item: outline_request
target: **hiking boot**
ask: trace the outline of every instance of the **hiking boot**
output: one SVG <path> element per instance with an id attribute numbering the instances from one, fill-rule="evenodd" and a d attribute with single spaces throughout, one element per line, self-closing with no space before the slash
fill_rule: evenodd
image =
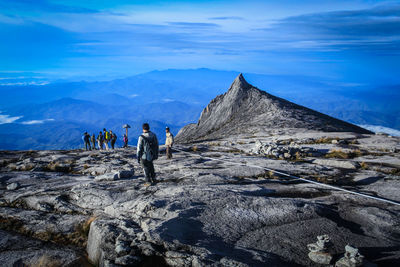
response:
<path id="1" fill-rule="evenodd" d="M 147 182 L 142 185 L 146 187 L 153 185 L 149 182 Z"/>

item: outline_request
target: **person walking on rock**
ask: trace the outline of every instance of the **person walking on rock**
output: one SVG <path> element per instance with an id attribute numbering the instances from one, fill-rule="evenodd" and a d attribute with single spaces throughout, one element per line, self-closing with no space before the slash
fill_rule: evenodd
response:
<path id="1" fill-rule="evenodd" d="M 103 134 L 105 149 L 108 150 L 109 150 L 109 148 L 108 144 L 110 140 L 110 135 L 108 131 L 106 131 L 105 127 L 103 130 Z"/>
<path id="2" fill-rule="evenodd" d="M 166 153 L 167 159 L 171 159 L 172 157 L 172 147 L 174 143 L 174 138 L 171 132 L 170 131 L 169 127 L 166 127 L 166 140 L 165 144 L 166 148 Z"/>
<path id="3" fill-rule="evenodd" d="M 90 135 L 86 132 L 85 131 L 84 135 L 85 149 L 87 150 L 91 150 L 90 139 Z"/>
<path id="4" fill-rule="evenodd" d="M 124 142 L 123 148 L 127 148 L 128 146 L 128 138 L 126 134 L 124 134 L 123 139 L 123 144 Z"/>
<path id="5" fill-rule="evenodd" d="M 155 160 L 158 158 L 159 148 L 157 136 L 152 132 L 150 131 L 150 127 L 148 123 L 144 123 L 142 127 L 143 131 L 142 135 L 140 135 L 138 139 L 137 150 L 137 155 L 138 163 L 140 163 L 144 171 L 146 181 L 145 186 L 148 186 L 156 182 L 155 177 L 155 172 L 153 162 Z"/>
<path id="6" fill-rule="evenodd" d="M 99 150 L 103 150 L 104 137 L 103 136 L 102 132 L 100 131 L 98 136 L 97 139 Z"/>
<path id="7" fill-rule="evenodd" d="M 112 149 L 114 149 L 114 148 L 117 138 L 116 134 L 114 133 L 110 130 L 110 134 L 111 144 Z"/>
<path id="8" fill-rule="evenodd" d="M 95 150 L 96 150 L 96 145 L 95 147 L 96 140 L 94 132 L 91 137 L 92 148 Z"/>

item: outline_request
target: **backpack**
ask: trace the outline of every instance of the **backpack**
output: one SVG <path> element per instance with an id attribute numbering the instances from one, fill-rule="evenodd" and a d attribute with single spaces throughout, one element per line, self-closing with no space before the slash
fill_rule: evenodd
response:
<path id="1" fill-rule="evenodd" d="M 104 136 L 105 140 L 109 140 L 110 138 L 109 137 L 109 133 L 107 132 L 105 132 Z"/>
<path id="2" fill-rule="evenodd" d="M 153 144 L 152 140 L 149 139 L 142 135 L 140 136 L 144 139 L 143 150 L 143 155 L 145 155 L 145 159 L 148 161 L 152 161 L 154 158 L 154 153 L 153 148 L 154 144 Z M 142 157 L 143 159 L 143 156 Z"/>

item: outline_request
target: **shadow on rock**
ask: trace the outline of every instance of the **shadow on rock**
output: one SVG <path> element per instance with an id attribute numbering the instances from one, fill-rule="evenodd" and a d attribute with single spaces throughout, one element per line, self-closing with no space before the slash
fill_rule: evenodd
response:
<path id="1" fill-rule="evenodd" d="M 379 265 L 381 267 L 385 267 L 398 266 L 399 260 L 398 262 L 398 258 L 400 254 L 400 245 L 396 246 L 388 247 L 360 247 L 359 249 L 362 255 L 368 255 L 368 259 Z"/>
<path id="2" fill-rule="evenodd" d="M 361 229 L 361 225 L 351 221 L 343 219 L 338 212 L 332 209 L 332 207 L 328 207 L 325 209 L 317 210 L 317 214 L 322 217 L 324 217 L 336 223 L 338 227 L 343 227 L 351 231 L 352 233 L 360 235 L 364 235 L 365 234 L 363 230 Z"/>
<path id="3" fill-rule="evenodd" d="M 185 245 L 204 248 L 211 252 L 207 259 L 211 262 L 220 261 L 222 265 L 235 266 L 239 263 L 244 263 L 244 262 L 250 266 L 266 266 L 266 263 L 271 266 L 297 266 L 296 264 L 283 261 L 282 258 L 275 254 L 269 252 L 258 250 L 242 248 L 226 242 L 222 238 L 215 235 L 210 235 L 203 231 L 204 224 L 197 219 L 202 210 L 198 209 L 191 209 L 193 210 L 186 211 L 178 217 L 170 220 L 161 225 L 161 232 L 160 236 L 163 240 L 174 243 L 178 242 Z"/>
<path id="4" fill-rule="evenodd" d="M 382 177 L 378 176 L 374 177 L 370 177 L 360 180 L 355 183 L 358 185 L 369 185 L 374 183 L 382 179 Z"/>

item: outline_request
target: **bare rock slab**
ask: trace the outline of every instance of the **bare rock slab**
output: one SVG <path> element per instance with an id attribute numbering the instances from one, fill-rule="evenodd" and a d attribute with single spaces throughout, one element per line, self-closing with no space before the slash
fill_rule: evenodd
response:
<path id="1" fill-rule="evenodd" d="M 0 230 L 0 258 L 1 266 L 83 266 L 83 260 L 81 256 L 78 252 L 70 248 L 63 247 L 38 240 L 39 239 L 30 238 L 5 231 Z"/>
<path id="2" fill-rule="evenodd" d="M 312 163 L 325 166 L 335 167 L 337 168 L 352 169 L 357 169 L 359 166 L 358 162 L 340 160 L 328 159 L 316 159 L 312 161 L 314 162 Z"/>
<path id="3" fill-rule="evenodd" d="M 107 174 L 100 175 L 95 177 L 95 180 L 98 181 L 114 181 L 119 179 L 118 174 L 119 173 L 105 173 Z"/>

